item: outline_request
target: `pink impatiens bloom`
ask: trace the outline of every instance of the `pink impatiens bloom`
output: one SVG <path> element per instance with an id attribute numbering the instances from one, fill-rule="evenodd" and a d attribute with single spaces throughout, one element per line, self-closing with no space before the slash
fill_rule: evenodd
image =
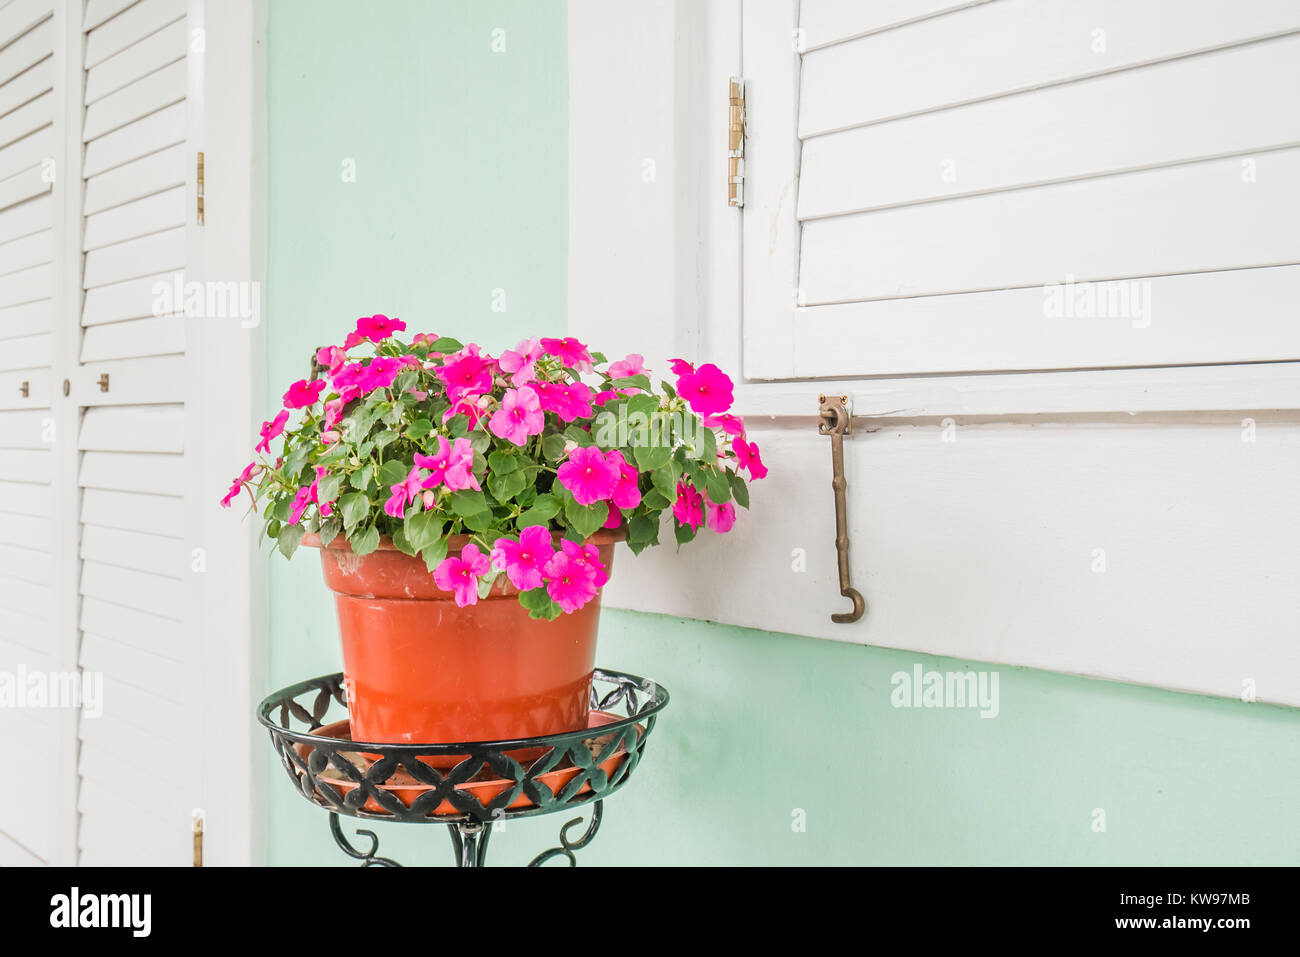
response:
<path id="1" fill-rule="evenodd" d="M 644 364 L 644 357 L 639 354 L 629 354 L 625 359 L 610 364 L 607 371 L 609 376 L 614 379 L 623 378 L 647 373 Z"/>
<path id="2" fill-rule="evenodd" d="M 499 569 L 504 569 L 510 582 L 521 591 L 531 590 L 543 585 L 543 569 L 555 554 L 551 539 L 551 534 L 544 525 L 528 526 L 520 532 L 518 541 L 503 537 L 497 539 L 491 553 L 492 563 Z"/>
<path id="3" fill-rule="evenodd" d="M 584 568 L 592 578 L 594 584 L 598 589 L 608 582 L 608 576 L 605 566 L 600 560 L 597 546 L 589 544 L 581 544 L 565 539 L 561 541 L 561 548 L 564 554 L 570 558 L 574 568 Z"/>
<path id="4" fill-rule="evenodd" d="M 606 519 L 601 528 L 610 529 L 617 528 L 622 525 L 623 517 L 621 510 L 611 501 L 607 505 L 607 512 Z"/>
<path id="5" fill-rule="evenodd" d="M 500 407 L 490 420 L 489 427 L 494 434 L 520 447 L 525 445 L 529 437 L 541 433 L 544 426 L 544 415 L 541 409 L 540 400 L 535 390 L 526 384 L 516 389 L 507 390 L 502 399 Z"/>
<path id="6" fill-rule="evenodd" d="M 288 524 L 295 525 L 300 521 L 303 513 L 311 502 L 312 486 L 302 486 L 297 492 L 291 504 L 291 513 Z"/>
<path id="7" fill-rule="evenodd" d="M 731 445 L 737 456 L 738 467 L 749 471 L 752 479 L 757 480 L 766 477 L 768 470 L 762 462 L 757 443 L 748 443 L 744 437 L 737 437 Z"/>
<path id="8" fill-rule="evenodd" d="M 721 428 L 730 436 L 744 435 L 744 423 L 741 417 L 730 414 L 706 415 L 703 420 L 704 427 L 712 429 Z"/>
<path id="9" fill-rule="evenodd" d="M 612 490 L 610 497 L 614 505 L 621 509 L 631 509 L 640 504 L 642 497 L 638 487 L 639 473 L 635 466 L 627 462 L 618 449 L 607 452 L 606 461 L 618 471 L 618 477 Z"/>
<path id="10" fill-rule="evenodd" d="M 312 405 L 317 401 L 326 384 L 324 380 L 300 380 L 294 383 L 285 394 L 283 398 L 283 404 L 286 409 L 297 409 Z"/>
<path id="11" fill-rule="evenodd" d="M 432 489 L 443 483 L 452 491 L 469 489 L 482 490 L 473 474 L 474 454 L 472 445 L 467 438 L 460 437 L 450 444 L 445 436 L 438 435 L 439 450 L 434 456 L 428 456 L 418 453 L 414 454 L 414 464 L 420 468 L 431 469 L 431 474 L 420 483 L 423 489 Z"/>
<path id="12" fill-rule="evenodd" d="M 449 402 L 455 403 L 465 395 L 477 395 L 492 391 L 493 363 L 488 357 L 480 355 L 479 347 L 475 344 L 470 344 L 460 352 L 448 357 L 448 361 L 435 371 L 445 385 Z"/>
<path id="13" fill-rule="evenodd" d="M 316 352 L 316 361 L 318 365 L 327 369 L 332 373 L 338 370 L 348 360 L 345 350 L 337 346 L 323 346 Z"/>
<path id="14" fill-rule="evenodd" d="M 250 462 L 241 472 L 239 476 L 234 479 L 233 483 L 224 497 L 220 501 L 221 507 L 229 508 L 232 501 L 239 493 L 242 487 L 255 475 L 261 470 L 261 466 L 255 462 Z"/>
<path id="15" fill-rule="evenodd" d="M 393 518 L 402 519 L 407 503 L 415 500 L 422 494 L 424 478 L 417 467 L 413 467 L 403 481 L 390 486 L 391 495 L 384 505 L 384 512 Z"/>
<path id="16" fill-rule="evenodd" d="M 580 372 L 591 372 L 594 368 L 594 361 L 587 347 L 574 337 L 567 337 L 562 339 L 550 338 L 540 338 L 541 345 L 546 352 L 560 360 L 563 365 Z"/>
<path id="17" fill-rule="evenodd" d="M 537 382 L 532 385 L 539 398 L 542 410 L 555 413 L 563 422 L 571 422 L 577 419 L 590 417 L 593 412 L 592 403 L 594 396 L 591 388 L 581 383 L 565 384 Z"/>
<path id="18" fill-rule="evenodd" d="M 380 356 L 371 360 L 356 377 L 356 384 L 364 394 L 382 388 L 386 388 L 391 385 L 406 364 L 403 359 L 395 357 Z"/>
<path id="19" fill-rule="evenodd" d="M 455 601 L 458 607 L 478 604 L 478 578 L 488 573 L 490 566 L 489 557 L 481 552 L 477 546 L 471 543 L 463 547 L 460 557 L 448 557 L 441 562 L 435 570 L 433 575 L 435 583 L 439 588 L 453 593 Z"/>
<path id="20" fill-rule="evenodd" d="M 679 377 L 695 372 L 695 367 L 690 363 L 683 359 L 669 359 L 670 369 L 674 375 Z"/>
<path id="21" fill-rule="evenodd" d="M 255 447 L 255 451 L 269 454 L 270 450 L 269 445 L 270 441 L 282 434 L 289 417 L 288 410 L 281 410 L 272 421 L 263 423 L 260 429 L 260 440 Z"/>
<path id="22" fill-rule="evenodd" d="M 532 338 L 519 343 L 514 350 L 503 351 L 498 360 L 498 365 L 503 372 L 512 375 L 512 384 L 519 387 L 535 380 L 535 363 L 545 353 L 538 338 Z"/>
<path id="23" fill-rule="evenodd" d="M 703 499 L 699 492 L 690 484 L 680 481 L 677 486 L 678 496 L 672 507 L 673 514 L 679 524 L 689 526 L 695 531 L 704 520 Z"/>
<path id="24" fill-rule="evenodd" d="M 621 480 L 621 472 L 614 463 L 607 461 L 605 454 L 595 447 L 578 447 L 571 452 L 568 459 L 557 471 L 557 478 L 561 485 L 570 491 L 579 505 L 587 505 L 610 498 L 616 484 Z"/>
<path id="25" fill-rule="evenodd" d="M 730 502 L 719 505 L 710 501 L 706 503 L 707 507 L 707 526 L 720 534 L 731 531 L 736 519 L 735 507 Z"/>
<path id="26" fill-rule="evenodd" d="M 478 423 L 485 415 L 488 407 L 491 403 L 491 397 L 486 395 L 480 396 L 472 396 L 467 394 L 452 404 L 443 414 L 441 421 L 445 424 L 457 415 L 465 415 L 469 421 L 470 430 L 477 428 Z"/>
<path id="27" fill-rule="evenodd" d="M 678 394 L 687 401 L 692 411 L 703 416 L 725 413 L 733 403 L 733 381 L 715 365 L 711 363 L 703 364 L 698 370 L 681 376 L 677 383 Z"/>
<path id="28" fill-rule="evenodd" d="M 361 317 L 358 321 L 355 334 L 376 343 L 390 337 L 394 332 L 406 330 L 406 323 L 396 318 L 391 319 L 381 314 L 368 317 Z"/>
<path id="29" fill-rule="evenodd" d="M 583 559 L 576 559 L 567 550 L 556 553 L 546 565 L 544 571 L 547 578 L 547 593 L 566 614 L 575 612 L 596 596 L 598 590 L 592 568 Z"/>

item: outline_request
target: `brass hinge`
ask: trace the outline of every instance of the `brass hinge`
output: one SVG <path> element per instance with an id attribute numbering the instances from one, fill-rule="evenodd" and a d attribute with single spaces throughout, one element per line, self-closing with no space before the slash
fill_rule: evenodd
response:
<path id="1" fill-rule="evenodd" d="M 728 160 L 728 205 L 739 208 L 744 206 L 745 148 L 745 125 L 746 119 L 745 82 L 742 78 L 732 77 L 729 83 Z"/>
<path id="2" fill-rule="evenodd" d="M 205 217 L 204 180 L 204 152 L 200 151 L 197 154 L 196 179 L 196 203 L 197 225 L 203 225 Z"/>
<path id="3" fill-rule="evenodd" d="M 192 813 L 193 829 L 193 867 L 203 867 L 204 821 L 205 815 L 203 809 L 195 808 Z"/>

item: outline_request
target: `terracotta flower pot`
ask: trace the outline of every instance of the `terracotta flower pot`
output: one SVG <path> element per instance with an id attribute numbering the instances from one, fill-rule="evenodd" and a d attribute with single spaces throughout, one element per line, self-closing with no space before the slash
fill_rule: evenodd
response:
<path id="1" fill-rule="evenodd" d="M 325 581 L 336 597 L 352 739 L 363 742 L 433 744 L 514 739 L 587 728 L 599 611 L 599 595 L 577 611 L 550 621 L 532 619 L 517 599 L 518 591 L 501 574 L 488 597 L 461 609 L 449 593 L 438 588 L 421 558 L 404 555 L 385 538 L 375 552 L 357 558 L 342 535 L 320 550 Z M 600 531 L 591 539 L 608 571 L 621 531 Z M 469 539 L 454 535 L 449 544 L 449 554 L 457 554 Z M 320 548 L 319 537 L 308 534 L 302 544 Z"/>

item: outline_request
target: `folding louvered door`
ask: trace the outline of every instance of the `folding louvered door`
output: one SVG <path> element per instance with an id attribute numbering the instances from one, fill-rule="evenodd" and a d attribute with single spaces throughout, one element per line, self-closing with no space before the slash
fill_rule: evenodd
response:
<path id="1" fill-rule="evenodd" d="M 54 671 L 54 535 L 53 531 L 54 421 L 52 410 L 52 346 L 55 312 L 55 84 L 53 7 L 50 1 L 14 0 L 0 8 L 0 682 L 0 739 L 3 767 L 0 771 L 0 866 L 43 863 L 50 857 L 49 814 L 50 745 L 55 735 L 50 711 L 32 697 L 27 677 Z"/>
<path id="2" fill-rule="evenodd" d="M 196 781 L 183 762 L 159 760 L 160 755 L 183 753 L 190 728 L 185 695 L 194 687 L 197 632 L 187 626 L 186 583 L 191 569 L 185 546 L 185 322 L 169 292 L 182 284 L 188 246 L 187 181 L 195 175 L 195 153 L 188 141 L 189 30 L 185 0 L 140 0 L 132 4 L 90 1 L 83 22 L 84 105 L 82 170 L 83 262 L 78 397 L 84 409 L 78 433 L 80 505 L 80 667 L 104 678 L 104 715 L 82 718 L 80 729 L 79 850 L 82 864 L 184 864 L 188 858 L 189 809 L 201 803 Z"/>

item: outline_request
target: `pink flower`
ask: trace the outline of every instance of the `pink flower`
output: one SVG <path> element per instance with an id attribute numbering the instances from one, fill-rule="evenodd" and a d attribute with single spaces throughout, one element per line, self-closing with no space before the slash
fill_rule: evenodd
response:
<path id="1" fill-rule="evenodd" d="M 291 505 L 291 513 L 288 525 L 295 525 L 299 522 L 303 513 L 311 502 L 311 495 L 312 489 L 310 485 L 299 488 Z"/>
<path id="2" fill-rule="evenodd" d="M 255 475 L 261 470 L 261 466 L 255 462 L 250 462 L 233 481 L 232 485 L 220 502 L 221 507 L 228 508 L 243 486 Z"/>
<path id="3" fill-rule="evenodd" d="M 565 366 L 581 372 L 591 372 L 594 368 L 594 361 L 587 347 L 575 338 L 567 337 L 562 339 L 550 338 L 540 338 L 540 344 L 547 353 L 557 358 Z"/>
<path id="4" fill-rule="evenodd" d="M 449 443 L 445 436 L 438 435 L 439 450 L 434 456 L 428 456 L 416 453 L 413 460 L 417 467 L 431 469 L 431 474 L 423 480 L 420 487 L 430 490 L 443 483 L 452 491 L 469 489 L 482 490 L 473 474 L 474 454 L 472 445 L 468 439 L 463 437 L 455 439 L 454 443 Z"/>
<path id="5" fill-rule="evenodd" d="M 612 501 L 607 504 L 607 517 L 601 528 L 610 529 L 621 527 L 623 516 L 621 511 Z"/>
<path id="6" fill-rule="evenodd" d="M 332 373 L 346 363 L 347 357 L 345 350 L 337 346 L 323 346 L 316 352 L 316 361 L 318 365 L 327 369 Z"/>
<path id="7" fill-rule="evenodd" d="M 370 317 L 363 317 L 358 320 L 355 334 L 376 343 L 390 337 L 395 331 L 405 331 L 406 323 L 396 318 L 390 319 L 380 313 Z"/>
<path id="8" fill-rule="evenodd" d="M 531 590 L 543 585 L 543 569 L 555 553 L 551 540 L 551 534 L 545 526 L 537 525 L 526 528 L 520 532 L 518 541 L 503 537 L 496 540 L 491 556 L 494 566 L 505 571 L 510 582 L 521 591 Z"/>
<path id="9" fill-rule="evenodd" d="M 384 512 L 394 518 L 399 519 L 403 518 L 407 503 L 415 501 L 422 493 L 424 477 L 420 474 L 419 467 L 413 467 L 403 481 L 390 486 L 391 495 L 384 505 Z"/>
<path id="10" fill-rule="evenodd" d="M 561 551 L 571 559 L 573 567 L 586 569 L 596 587 L 602 587 L 609 581 L 605 566 L 600 560 L 598 546 L 587 544 L 581 544 L 565 539 L 561 541 Z"/>
<path id="11" fill-rule="evenodd" d="M 358 332 L 354 331 L 348 334 L 342 347 L 346 351 L 351 349 L 358 345 L 368 341 L 366 337 Z"/>
<path id="12" fill-rule="evenodd" d="M 644 366 L 644 357 L 639 354 L 629 354 L 624 360 L 616 362 L 610 364 L 607 371 L 609 376 L 614 379 L 623 378 L 648 372 Z"/>
<path id="13" fill-rule="evenodd" d="M 721 428 L 730 436 L 744 435 L 744 423 L 741 417 L 730 414 L 706 415 L 702 422 L 706 428 L 714 429 Z"/>
<path id="14" fill-rule="evenodd" d="M 356 377 L 356 385 L 365 393 L 390 386 L 405 366 L 404 359 L 396 357 L 380 356 L 371 360 Z"/>
<path id="15" fill-rule="evenodd" d="M 602 390 L 594 395 L 592 399 L 593 406 L 602 406 L 610 400 L 618 398 L 621 392 L 614 390 Z M 637 390 L 628 390 L 632 392 Z"/>
<path id="16" fill-rule="evenodd" d="M 735 523 L 736 515 L 734 506 L 730 502 L 717 505 L 710 501 L 706 503 L 707 507 L 707 526 L 720 534 L 730 531 Z"/>
<path id="17" fill-rule="evenodd" d="M 701 415 L 712 415 L 725 412 L 729 409 L 733 401 L 733 381 L 711 362 L 703 365 L 697 370 L 681 376 L 677 383 L 678 394 L 687 401 L 693 411 Z"/>
<path id="18" fill-rule="evenodd" d="M 493 364 L 490 359 L 479 354 L 479 347 L 475 344 L 470 344 L 464 350 L 448 358 L 447 362 L 435 371 L 446 387 L 448 399 L 454 404 L 465 395 L 478 395 L 492 390 Z"/>
<path id="19" fill-rule="evenodd" d="M 565 612 L 570 614 L 579 609 L 596 596 L 598 590 L 591 566 L 582 560 L 577 560 L 567 550 L 556 553 L 543 568 L 547 579 L 547 593 Z"/>
<path id="20" fill-rule="evenodd" d="M 317 503 L 320 513 L 324 517 L 328 517 L 333 514 L 333 510 L 334 502 L 328 502 L 322 503 L 319 499 L 319 481 L 328 474 L 328 468 L 321 466 L 315 466 L 316 478 L 309 488 L 311 502 Z"/>
<path id="21" fill-rule="evenodd" d="M 263 423 L 260 429 L 260 440 L 255 447 L 256 452 L 270 453 L 269 442 L 282 434 L 289 417 L 288 410 L 281 410 L 272 421 Z"/>
<path id="22" fill-rule="evenodd" d="M 493 415 L 488 425 L 494 434 L 520 447 L 525 445 L 529 437 L 541 433 L 544 426 L 544 415 L 541 409 L 540 400 L 534 389 L 526 384 L 516 389 L 506 390 L 499 409 Z"/>
<path id="23" fill-rule="evenodd" d="M 768 474 L 768 470 L 762 462 L 757 443 L 750 443 L 742 436 L 733 440 L 732 447 L 736 454 L 739 468 L 748 470 L 753 480 L 763 479 Z"/>
<path id="24" fill-rule="evenodd" d="M 535 363 L 544 353 L 538 338 L 532 338 L 520 342 L 515 349 L 503 352 L 498 359 L 498 364 L 502 372 L 513 375 L 512 382 L 517 388 L 535 380 Z"/>
<path id="25" fill-rule="evenodd" d="M 323 424 L 325 429 L 332 429 L 341 421 L 345 404 L 342 398 L 327 401 L 324 406 L 325 411 Z"/>
<path id="26" fill-rule="evenodd" d="M 432 345 L 439 338 L 437 334 L 431 333 L 417 333 L 412 338 L 412 345 Z"/>
<path id="27" fill-rule="evenodd" d="M 439 588 L 453 593 L 458 608 L 476 604 L 478 600 L 478 578 L 489 571 L 490 565 L 488 556 L 483 554 L 477 546 L 471 543 L 464 546 L 459 558 L 449 557 L 443 560 L 434 571 L 434 581 Z"/>
<path id="28" fill-rule="evenodd" d="M 593 411 L 592 407 L 593 393 L 589 387 L 581 383 L 565 384 L 537 382 L 531 386 L 537 392 L 542 410 L 555 413 L 563 422 L 571 422 L 577 419 L 590 417 Z"/>
<path id="29" fill-rule="evenodd" d="M 682 359 L 669 359 L 670 368 L 673 374 L 678 377 L 696 372 L 695 367 L 690 363 Z"/>
<path id="30" fill-rule="evenodd" d="M 294 383 L 285 394 L 283 398 L 283 404 L 286 409 L 297 409 L 312 405 L 316 402 L 325 386 L 325 380 L 300 380 Z"/>
<path id="31" fill-rule="evenodd" d="M 610 498 L 616 485 L 621 479 L 621 472 L 615 464 L 608 461 L 598 447 L 580 447 L 573 450 L 568 459 L 557 471 L 557 478 L 561 485 L 570 491 L 579 505 L 587 505 Z"/>
<path id="32" fill-rule="evenodd" d="M 686 482 L 679 482 L 677 486 L 678 496 L 672 507 L 673 514 L 680 525 L 688 525 L 695 531 L 704 520 L 703 499 L 699 492 Z"/>
<path id="33" fill-rule="evenodd" d="M 635 466 L 627 462 L 619 450 L 615 449 L 607 453 L 606 461 L 617 469 L 618 476 L 610 496 L 613 503 L 620 509 L 631 509 L 640 504 L 642 497 L 638 487 L 639 473 Z"/>

